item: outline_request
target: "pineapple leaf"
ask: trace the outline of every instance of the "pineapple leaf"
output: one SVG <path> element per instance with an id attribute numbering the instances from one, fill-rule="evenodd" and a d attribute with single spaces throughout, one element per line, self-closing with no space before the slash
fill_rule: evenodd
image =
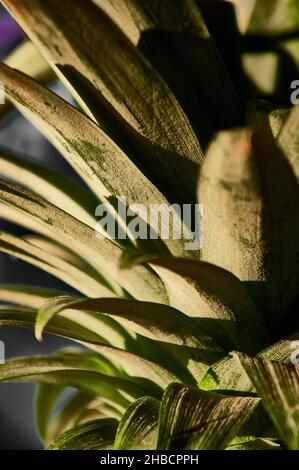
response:
<path id="1" fill-rule="evenodd" d="M 236 277 L 227 271 L 209 263 L 177 258 L 157 258 L 149 263 L 159 275 L 165 284 L 168 293 L 170 305 L 194 318 L 204 331 L 226 350 L 234 349 L 248 350 L 252 349 L 257 350 L 263 346 L 266 337 L 264 324 L 244 286 Z"/>
<path id="2" fill-rule="evenodd" d="M 134 349 L 132 336 L 116 321 L 114 319 L 104 315 L 98 315 L 96 309 L 81 308 L 82 299 L 67 295 L 60 296 L 48 299 L 41 307 L 36 318 L 35 331 L 36 338 L 40 341 L 42 338 L 42 334 L 49 321 L 57 314 L 61 315 L 75 322 L 96 333 L 114 346 L 130 350 L 130 344 L 134 351 Z"/>
<path id="3" fill-rule="evenodd" d="M 97 239 L 93 230 L 73 217 L 34 194 L 13 183 L 0 179 L 0 201 L 8 205 L 15 214 L 24 213 L 32 219 L 40 226 L 44 232 L 61 243 L 63 240 L 67 247 L 71 245 L 72 249 L 76 250 L 88 262 L 95 268 L 96 268 L 105 279 L 109 278 L 109 285 L 118 293 L 123 293 L 119 288 L 118 281 L 123 284 L 126 289 L 138 298 L 138 297 L 144 300 L 168 302 L 161 280 L 160 283 L 158 277 L 147 269 L 142 267 L 137 267 L 128 271 L 119 270 L 119 261 L 123 252 L 118 246 L 108 239 Z"/>
<path id="4" fill-rule="evenodd" d="M 72 339 L 97 352 L 107 360 L 114 362 L 126 371 L 126 373 L 134 377 L 138 377 L 142 380 L 144 377 L 148 377 L 154 383 L 164 389 L 170 383 L 179 379 L 175 375 L 157 363 L 129 351 L 105 344 L 107 342 L 100 336 L 87 328 L 93 326 L 88 317 L 83 318 L 82 324 L 76 323 L 74 318 L 70 319 L 68 314 L 64 317 L 58 316 L 53 318 L 46 328 L 46 331 L 52 333 Z M 14 326 L 34 328 L 36 317 L 36 312 L 27 308 L 5 306 L 0 309 L 0 325 L 7 326 Z"/>
<path id="5" fill-rule="evenodd" d="M 59 436 L 48 448 L 48 450 L 108 450 L 113 448 L 113 444 L 118 423 L 116 419 L 110 418 L 94 420 L 75 427 Z"/>
<path id="6" fill-rule="evenodd" d="M 259 450 L 267 451 L 272 450 L 282 450 L 282 448 L 278 443 L 273 440 L 262 438 L 258 438 L 247 442 L 244 442 L 240 444 L 228 446 L 226 450 L 243 450 L 247 451 L 252 450 L 254 451 Z"/>
<path id="7" fill-rule="evenodd" d="M 199 387 L 205 390 L 232 391 L 253 392 L 254 389 L 246 373 L 235 356 L 230 354 L 230 355 L 212 365 L 204 377 L 199 383 Z M 258 357 L 264 358 L 285 363 L 289 363 L 293 350 L 293 342 L 299 339 L 299 334 L 295 334 L 289 338 L 280 341 L 272 345 L 258 353 Z"/>
<path id="8" fill-rule="evenodd" d="M 192 348 L 200 349 L 204 351 L 221 352 L 221 350 L 213 340 L 207 336 L 193 320 L 174 308 L 161 304 L 131 300 L 107 298 L 95 299 L 79 299 L 71 296 L 63 297 L 63 296 L 48 300 L 40 310 L 37 318 L 35 331 L 38 338 L 41 337 L 43 329 L 51 318 L 58 313 L 62 313 L 66 309 L 72 309 L 97 314 L 99 317 L 107 315 L 118 320 L 122 324 L 132 330 L 136 333 L 155 340 Z M 198 360 L 201 354 L 198 350 Z M 196 357 L 196 350 L 193 355 Z"/>
<path id="9" fill-rule="evenodd" d="M 55 75 L 49 65 L 31 41 L 25 40 L 19 45 L 6 57 L 4 62 L 11 67 L 19 70 L 34 78 L 40 82 L 46 84 L 55 79 Z M 12 108 L 11 103 L 7 100 L 0 107 L 0 118 L 2 119 Z"/>
<path id="10" fill-rule="evenodd" d="M 46 444 L 50 443 L 57 439 L 63 432 L 67 431 L 76 425 L 77 425 L 83 410 L 89 409 L 88 408 L 95 400 L 94 396 L 81 392 L 77 392 L 58 412 L 52 419 L 48 421 L 47 425 Z M 102 399 L 100 399 L 101 407 L 105 408 L 105 401 Z M 116 417 L 119 412 L 115 410 Z"/>
<path id="11" fill-rule="evenodd" d="M 82 327 L 84 332 L 89 331 L 91 335 L 91 339 L 87 337 L 86 341 L 92 342 L 94 340 L 97 342 L 109 343 L 116 347 L 127 349 L 136 353 L 136 346 L 133 337 L 119 324 L 111 318 L 96 315 L 86 312 L 77 310 L 76 312 L 67 309 L 59 314 L 59 320 L 63 317 L 66 321 L 69 320 L 71 325 L 78 325 L 79 328 Z M 12 303 L 39 310 L 44 304 L 46 300 L 59 295 L 59 298 L 67 299 L 69 295 L 64 293 L 45 289 L 20 287 L 19 286 L 0 286 L 0 301 Z M 58 330 L 51 330 L 53 325 L 51 320 L 50 331 L 56 334 L 68 335 Z M 36 314 L 33 315 L 31 323 L 25 326 L 33 327 L 36 320 Z M 71 327 L 69 334 L 74 331 Z M 75 336 L 73 339 L 80 339 Z M 81 338 L 82 342 L 85 339 Z"/>
<path id="12" fill-rule="evenodd" d="M 63 295 L 63 292 L 54 289 L 38 287 L 26 286 L 14 284 L 0 284 L 0 302 L 8 303 L 26 307 L 37 310 L 42 307 L 46 300 L 52 297 Z"/>
<path id="13" fill-rule="evenodd" d="M 146 381 L 141 382 L 120 376 L 110 375 L 115 370 L 101 362 L 98 356 L 85 355 L 81 352 L 62 352 L 46 357 L 36 357 L 19 358 L 10 360 L 0 367 L 0 381 L 8 381 L 26 382 L 33 381 L 68 386 L 77 388 L 82 391 L 114 400 L 118 403 L 119 395 L 118 391 L 131 400 L 136 399 L 150 392 L 155 396 L 159 398 L 161 391 L 156 385 Z M 120 403 L 126 403 L 122 399 Z"/>
<path id="14" fill-rule="evenodd" d="M 0 232 L 0 251 L 7 253 L 36 266 L 53 275 L 74 288 L 86 294 L 96 296 L 101 295 L 106 296 L 111 294 L 111 289 L 107 288 L 104 283 L 101 283 L 81 268 L 74 265 L 66 260 L 54 255 L 25 239 L 4 232 Z"/>
<path id="15" fill-rule="evenodd" d="M 158 424 L 159 410 L 160 403 L 156 399 L 149 397 L 142 397 L 131 404 L 124 414 L 119 424 L 114 444 L 114 450 L 152 450 L 156 448 Z"/>
<path id="16" fill-rule="evenodd" d="M 60 386 L 44 383 L 38 384 L 35 400 L 35 420 L 38 432 L 40 437 L 42 441 L 46 441 L 47 436 L 47 432 L 48 422 L 51 415 L 54 407 L 58 399 L 62 394 L 65 388 L 64 386 Z"/>
<path id="17" fill-rule="evenodd" d="M 108 359 L 118 364 L 130 375 L 142 379 L 146 377 L 158 386 L 163 389 L 169 385 L 169 383 L 173 382 L 179 378 L 174 375 L 176 374 L 167 370 L 156 362 L 146 359 L 139 355 L 131 353 L 131 352 L 103 344 L 104 345 L 93 345 L 93 349 L 104 355 Z"/>
<path id="18" fill-rule="evenodd" d="M 164 393 L 160 408 L 158 443 L 157 448 L 163 450 L 181 449 L 198 450 L 211 450 L 224 449 L 229 442 L 237 433 L 242 424 L 248 419 L 254 410 L 260 399 L 245 397 L 235 397 L 231 398 L 218 394 L 195 389 L 174 383 L 169 386 Z"/>
<path id="19" fill-rule="evenodd" d="M 130 134 L 133 139 L 136 132 L 135 143 L 146 142 L 138 148 L 143 150 L 143 157 L 148 161 L 139 162 L 142 167 L 147 166 L 151 176 L 160 182 L 162 188 L 166 187 L 179 202 L 195 202 L 196 180 L 196 172 L 203 156 L 197 140 L 187 119 L 173 94 L 157 72 L 144 57 L 115 25 L 103 11 L 88 0 L 77 0 L 75 10 L 71 0 L 66 0 L 63 4 L 58 0 L 50 0 L 46 3 L 41 0 L 6 0 L 2 1 L 28 35 L 36 44 L 52 65 L 59 68 L 60 74 L 64 75 L 65 68 L 67 79 L 70 74 L 93 85 L 99 94 L 99 99 L 95 106 L 100 107 L 101 100 L 114 113 L 113 121 L 124 121 L 118 127 L 131 129 Z M 76 80 L 70 83 L 72 88 L 76 88 Z M 101 50 L 101 61 L 98 60 L 98 50 Z M 167 183 L 163 177 L 164 172 L 168 175 Z M 69 21 L 69 11 L 72 11 L 72 21 Z M 133 176 L 129 174 L 129 180 L 134 182 Z M 119 173 L 119 166 L 113 169 Z M 80 105 L 80 93 L 80 89 L 78 98 Z"/>
<path id="20" fill-rule="evenodd" d="M 299 450 L 299 365 L 287 364 L 260 358 L 253 358 L 237 352 L 237 356 L 261 398 L 266 409 L 282 439 L 289 449 L 294 450 Z"/>
<path id="21" fill-rule="evenodd" d="M 278 136 L 278 142 L 292 169 L 299 183 L 299 141 L 298 137 L 299 121 L 299 105 L 296 105 L 292 110 L 289 115 L 287 119 Z"/>
<path id="22" fill-rule="evenodd" d="M 49 90 L 25 75 L 0 63 L 0 79 L 4 84 L 7 93 L 19 108 L 58 149 L 75 169 L 110 211 L 113 215 L 113 208 L 116 204 L 117 197 L 125 197 L 128 205 L 141 204 L 148 208 L 149 204 L 168 205 L 167 200 L 122 151 L 99 127 L 86 116 Z M 163 245 L 169 246 L 170 251 L 177 255 L 184 253 L 181 237 L 170 237 L 170 239 L 165 239 Z M 182 223 L 176 212 L 172 211 L 174 220 L 172 225 L 181 229 Z M 158 234 L 163 233 L 163 229 L 169 230 L 168 221 L 162 218 L 161 226 L 158 230 Z M 141 210 L 138 216 L 147 223 L 148 214 Z M 68 213 L 69 200 L 65 209 Z M 77 210 L 71 215 L 77 216 Z M 97 204 L 92 208 L 95 212 Z M 91 225 L 89 217 L 87 224 Z M 60 207 L 64 201 L 60 201 Z"/>
<path id="23" fill-rule="evenodd" d="M 93 0 L 100 8 L 108 14 L 130 40 L 147 58 L 154 66 L 170 87 L 185 111 L 197 133 L 200 144 L 205 147 L 214 132 L 218 130 L 239 125 L 241 118 L 241 109 L 226 70 L 195 2 L 191 0 L 180 2 L 152 0 L 131 0 L 117 1 Z M 175 50 L 176 54 L 171 53 Z"/>
<path id="24" fill-rule="evenodd" d="M 200 380 L 212 362 L 223 356 L 221 348 L 210 338 L 204 332 L 193 320 L 173 308 L 154 303 L 120 299 L 98 299 L 80 299 L 69 296 L 63 296 L 50 299 L 40 308 L 35 327 L 36 337 L 40 339 L 44 328 L 49 320 L 58 314 L 75 321 L 79 319 L 81 324 L 96 331 L 110 341 L 113 346 L 121 347 L 127 350 L 144 356 L 151 360 L 161 362 L 161 354 L 166 368 L 173 372 L 178 378 L 182 377 L 177 361 L 183 362 L 185 371 L 186 365 L 195 380 Z M 127 334 L 119 334 L 119 328 L 114 327 L 115 319 L 129 331 L 137 334 L 136 342 L 132 345 L 132 338 Z M 152 343 L 144 345 L 145 337 L 151 339 Z M 184 381 L 188 380 L 184 371 Z M 172 349 L 177 344 L 176 351 Z M 112 336 L 110 322 L 112 322 Z M 173 352 L 176 359 L 174 363 Z M 162 347 L 166 342 L 166 347 Z"/>
<path id="25" fill-rule="evenodd" d="M 78 322 L 71 321 L 67 316 L 57 316 L 51 320 L 51 322 L 47 325 L 46 332 L 58 335 L 81 343 L 88 344 L 91 349 L 92 349 L 93 344 L 97 344 L 100 342 L 105 342 L 105 340 L 95 333 Z M 21 327 L 33 329 L 35 324 L 37 314 L 35 310 L 24 307 L 18 307 L 7 305 L 0 305 L 0 326 Z"/>
<path id="26" fill-rule="evenodd" d="M 221 133 L 210 148 L 203 166 L 199 182 L 199 201 L 205 206 L 205 222 L 203 232 L 204 242 L 202 252 L 202 259 L 227 269 L 245 283 L 258 308 L 271 318 L 276 324 L 287 312 L 297 295 L 298 289 L 297 281 L 298 273 L 299 203 L 299 187 L 287 162 L 275 144 L 269 129 L 255 133 L 245 129 Z M 286 186 L 289 191 L 281 191 Z"/>
<path id="27" fill-rule="evenodd" d="M 117 146 L 94 122 L 54 93 L 24 74 L 10 68 L 2 63 L 0 67 L 0 78 L 4 85 L 6 92 L 14 102 L 18 103 L 23 111 L 30 116 L 39 129 L 51 140 L 74 167 L 86 182 L 100 198 L 104 196 L 126 196 L 130 204 L 137 202 L 146 203 L 150 194 L 152 202 L 156 195 L 158 204 L 166 201 L 141 172 Z"/>
<path id="28" fill-rule="evenodd" d="M 266 450 L 299 449 L 299 399 L 298 333 L 279 340 L 296 329 L 294 310 L 298 298 L 299 208 L 297 124 L 299 107 L 289 107 L 291 72 L 299 63 L 297 29 L 299 17 L 295 0 L 264 2 L 258 0 L 237 12 L 241 32 L 227 33 L 228 22 L 223 22 L 221 2 L 206 0 L 75 0 L 27 0 L 0 0 L 29 37 L 0 64 L 0 83 L 9 100 L 59 150 L 88 187 L 42 165 L 0 149 L 0 217 L 26 229 L 26 236 L 0 232 L 0 250 L 30 263 L 71 286 L 65 292 L 52 289 L 6 285 L 0 287 L 0 326 L 34 329 L 39 341 L 44 333 L 59 335 L 78 346 L 46 356 L 18 357 L 0 364 L 0 381 L 37 382 L 36 424 L 45 445 L 52 449 Z M 45 86 L 56 74 L 72 97 L 73 106 Z M 223 54 L 243 103 L 247 100 L 247 113 L 240 103 L 206 25 L 205 18 Z M 223 33 L 232 40 L 229 48 L 221 43 Z M 242 84 L 241 62 L 250 82 Z M 238 128 L 246 115 L 250 128 Z M 11 108 L 5 104 L 0 109 L 0 118 Z M 272 102 L 256 99 L 256 94 L 270 97 Z M 218 11 L 221 19 L 218 30 L 214 21 Z M 208 141 L 221 129 L 207 152 Z"/>
<path id="29" fill-rule="evenodd" d="M 98 203 L 96 198 L 88 191 L 63 174 L 39 163 L 14 155 L 2 152 L 0 154 L 1 174 L 6 177 L 14 180 L 58 207 L 69 213 L 86 224 L 94 228 L 95 224 L 95 209 Z"/>

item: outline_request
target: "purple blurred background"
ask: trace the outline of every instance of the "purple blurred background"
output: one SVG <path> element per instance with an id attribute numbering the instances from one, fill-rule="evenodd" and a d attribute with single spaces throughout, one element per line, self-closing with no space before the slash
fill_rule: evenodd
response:
<path id="1" fill-rule="evenodd" d="M 0 29 L 0 50 L 2 54 L 4 53 L 23 39 L 23 35 L 21 30 L 16 24 L 12 18 L 4 11 L 1 6 Z"/>

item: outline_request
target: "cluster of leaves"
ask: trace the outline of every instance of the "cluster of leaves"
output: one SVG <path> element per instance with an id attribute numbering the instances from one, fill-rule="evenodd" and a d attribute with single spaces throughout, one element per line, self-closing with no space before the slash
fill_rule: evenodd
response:
<path id="1" fill-rule="evenodd" d="M 250 109 L 251 128 L 238 127 L 245 121 L 245 113 L 195 1 L 145 0 L 77 0 L 75 9 L 72 0 L 1 0 L 33 42 L 25 42 L 0 67 L 0 78 L 12 103 L 52 142 L 87 184 L 83 187 L 64 175 L 20 157 L 1 151 L 0 207 L 1 217 L 25 227 L 30 233 L 26 237 L 0 232 L 0 249 L 50 273 L 77 291 L 77 295 L 43 288 L 6 285 L 0 286 L 0 325 L 34 328 L 37 339 L 41 339 L 44 331 L 69 338 L 82 348 L 61 351 L 49 357 L 15 358 L 0 367 L 0 380 L 37 382 L 36 417 L 40 436 L 50 449 L 299 449 L 299 366 L 290 363 L 298 324 L 292 314 L 298 294 L 299 224 L 299 108 L 287 110 Z M 104 201 L 114 215 L 117 196 L 125 196 L 128 204 L 201 203 L 204 207 L 204 243 L 201 252 L 185 252 L 182 240 L 135 241 L 128 232 L 127 240 L 96 239 L 94 211 L 99 201 Z M 75 108 L 41 84 L 52 77 L 51 66 L 79 105 Z M 70 387 L 77 391 L 56 413 L 56 405 Z M 214 134 L 220 131 L 207 150 L 207 144 Z"/>

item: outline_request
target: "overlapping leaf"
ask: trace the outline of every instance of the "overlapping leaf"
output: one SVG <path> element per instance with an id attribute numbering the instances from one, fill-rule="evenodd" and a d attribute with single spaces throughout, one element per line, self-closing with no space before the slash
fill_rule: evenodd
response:
<path id="1" fill-rule="evenodd" d="M 108 315 L 120 321 L 137 333 L 156 340 L 188 347 L 202 349 L 208 351 L 220 352 L 221 350 L 213 340 L 206 335 L 194 321 L 174 308 L 160 304 L 130 300 L 106 298 L 98 299 L 80 299 L 70 296 L 51 299 L 41 308 L 38 316 L 36 326 L 36 333 L 39 338 L 45 326 L 52 317 L 68 308 L 96 313 L 100 315 Z"/>
<path id="2" fill-rule="evenodd" d="M 48 450 L 107 450 L 112 449 L 117 426 L 117 421 L 111 418 L 107 419 L 94 420 L 85 424 L 80 425 L 64 433 L 54 442 L 49 446 Z"/>
<path id="3" fill-rule="evenodd" d="M 0 232 L 0 250 L 32 264 L 55 276 L 67 284 L 80 291 L 96 297 L 99 295 L 109 295 L 111 291 L 104 283 L 102 284 L 96 279 L 71 263 L 46 251 L 24 239 L 9 234 L 4 232 Z"/>
<path id="4" fill-rule="evenodd" d="M 255 398 L 241 397 L 228 397 L 187 387 L 179 384 L 171 384 L 165 392 L 160 406 L 159 427 L 158 443 L 157 448 L 169 450 L 176 449 L 211 450 L 224 449 L 230 440 L 234 437 L 241 426 L 249 417 L 257 405 L 259 400 Z"/>
<path id="5" fill-rule="evenodd" d="M 143 150 L 143 161 L 138 162 L 141 167 L 146 169 L 151 178 L 159 182 L 161 187 L 181 202 L 195 202 L 195 187 L 196 171 L 202 159 L 202 153 L 189 123 L 172 93 L 156 71 L 106 15 L 90 1 L 78 0 L 73 10 L 71 0 L 62 3 L 57 0 L 44 1 L 21 0 L 23 1 L 5 0 L 4 4 L 53 65 L 59 68 L 60 74 L 65 75 L 75 90 L 77 83 L 91 83 L 99 93 L 97 108 L 101 108 L 101 101 L 113 116 L 104 122 L 107 128 L 107 121 L 117 121 L 117 135 L 121 137 L 129 125 L 132 129 L 131 137 L 139 147 L 141 155 Z M 168 182 L 160 176 L 167 172 Z M 98 50 L 101 50 L 101 61 L 98 60 Z M 130 174 L 126 182 L 134 180 Z M 114 169 L 119 174 L 120 166 Z M 83 94 L 80 86 L 78 95 Z M 68 13 L 72 10 L 71 19 Z M 97 96 L 94 92 L 94 103 Z M 138 135 L 134 138 L 136 130 Z M 129 187 L 125 185 L 124 191 Z"/>
<path id="6" fill-rule="evenodd" d="M 55 79 L 55 74 L 49 65 L 31 41 L 25 40 L 14 49 L 5 59 L 5 63 L 11 67 L 19 70 L 31 76 L 42 83 L 46 84 Z M 13 108 L 10 102 L 7 100 L 0 106 L 0 118 L 2 118 Z"/>
<path id="7" fill-rule="evenodd" d="M 0 367 L 0 381 L 34 381 L 67 386 L 72 386 L 88 393 L 109 398 L 117 403 L 119 398 L 119 392 L 132 400 L 144 395 L 149 392 L 145 385 L 146 381 L 141 385 L 136 381 L 112 374 L 113 370 L 102 361 L 96 357 L 88 356 L 82 352 L 78 353 L 71 353 L 62 352 L 46 357 L 19 358 L 8 361 Z M 151 391 L 155 391 L 154 386 Z M 119 403 L 124 403 L 123 399 Z"/>
<path id="8" fill-rule="evenodd" d="M 35 399 L 35 420 L 38 432 L 42 440 L 45 441 L 47 437 L 47 427 L 49 419 L 53 410 L 54 406 L 64 390 L 64 386 L 59 386 L 51 384 L 42 383 L 38 385 L 38 387 Z"/>
<path id="9" fill-rule="evenodd" d="M 299 188 L 294 176 L 285 159 L 273 142 L 269 132 L 253 134 L 246 130 L 238 130 L 220 134 L 212 145 L 202 168 L 199 184 L 199 200 L 205 207 L 204 243 L 202 253 L 203 259 L 229 270 L 246 283 L 259 308 L 279 319 L 285 314 L 297 295 L 298 257 L 299 213 Z M 287 191 L 280 190 L 288 187 Z"/>
<path id="10" fill-rule="evenodd" d="M 4 85 L 6 93 L 17 103 L 19 108 L 58 149 L 65 157 L 105 205 L 113 217 L 113 206 L 116 205 L 115 197 L 125 197 L 127 205 L 141 204 L 148 209 L 150 204 L 168 205 L 167 200 L 117 145 L 109 138 L 107 134 L 86 116 L 59 97 L 27 76 L 0 63 L 0 78 Z M 165 238 L 165 243 L 174 254 L 182 254 L 182 243 L 180 237 L 171 237 L 169 240 Z M 148 223 L 148 215 L 136 209 L 137 213 L 144 222 Z M 173 227 L 180 226 L 181 222 L 175 211 L 172 211 L 173 218 L 178 222 Z M 163 227 L 158 227 L 158 234 L 162 233 Z M 164 244 L 160 244 L 160 249 L 165 251 Z M 119 223 L 116 222 L 116 230 Z M 169 225 L 165 228 L 169 231 Z M 109 196 L 112 200 L 108 201 Z"/>
<path id="11" fill-rule="evenodd" d="M 9 178 L 26 187 L 61 209 L 69 213 L 91 227 L 95 227 L 95 209 L 98 203 L 96 198 L 88 191 L 63 174 L 39 163 L 22 158 L 12 154 L 1 152 L 0 156 L 1 172 L 2 176 Z"/>
<path id="12" fill-rule="evenodd" d="M 237 354 L 243 367 L 263 401 L 264 406 L 275 424 L 276 428 L 284 442 L 291 450 L 299 450 L 299 365 L 287 364 L 266 359 L 248 357 L 242 354 Z"/>
<path id="13" fill-rule="evenodd" d="M 148 397 L 142 397 L 131 404 L 124 414 L 119 424 L 114 445 L 114 449 L 119 450 L 152 450 L 156 448 L 158 424 L 159 410 L 160 403 L 155 399 Z"/>
<path id="14" fill-rule="evenodd" d="M 167 289 L 170 304 L 191 317 L 195 317 L 197 322 L 206 332 L 210 336 L 226 349 L 255 350 L 262 347 L 265 337 L 265 330 L 263 321 L 257 312 L 253 303 L 241 282 L 229 272 L 216 266 L 207 263 L 183 259 L 166 258 L 164 259 L 156 259 L 150 262 L 151 266 L 159 274 Z"/>
<path id="15" fill-rule="evenodd" d="M 108 345 L 106 340 L 100 336 L 100 331 L 98 335 L 88 328 L 93 325 L 89 318 L 78 319 L 78 323 L 72 321 L 66 313 L 64 317 L 59 316 L 54 317 L 46 328 L 46 331 L 63 336 L 76 341 L 89 348 L 97 352 L 110 363 L 118 364 L 118 367 L 126 372 L 126 377 L 131 376 L 138 379 L 155 393 L 159 393 L 160 387 L 164 388 L 170 383 L 180 378 L 156 362 L 126 350 Z M 36 320 L 36 312 L 34 311 L 18 307 L 4 307 L 0 309 L 0 324 L 6 326 L 11 326 L 28 327 L 33 328 Z"/>
<path id="16" fill-rule="evenodd" d="M 278 140 L 279 144 L 295 174 L 298 181 L 299 179 L 299 142 L 298 138 L 299 120 L 299 107 L 297 104 L 292 110 L 280 132 L 278 136 Z"/>
<path id="17" fill-rule="evenodd" d="M 48 232 L 54 239 L 58 237 L 59 243 L 63 240 L 67 245 L 71 244 L 72 248 L 82 255 L 83 258 L 100 271 L 105 279 L 109 279 L 109 284 L 120 294 L 118 280 L 123 283 L 124 287 L 134 295 L 144 297 L 148 291 L 149 295 L 148 300 L 159 300 L 166 303 L 167 301 L 162 284 L 156 276 L 147 269 L 138 267 L 124 273 L 119 268 L 119 261 L 122 254 L 122 250 L 118 246 L 108 239 L 97 239 L 93 230 L 70 215 L 66 213 L 34 194 L 13 183 L 2 180 L 0 182 L 0 200 L 18 213 L 24 213 L 32 219 L 40 226 Z"/>
<path id="18" fill-rule="evenodd" d="M 205 146 L 213 133 L 219 130 L 240 124 L 241 116 L 241 110 L 226 70 L 195 2 L 190 0 L 184 2 L 162 1 L 130 0 L 118 1 L 93 0 L 99 7 L 105 11 L 122 30 L 134 45 L 138 47 L 155 67 L 170 87 L 186 112 L 196 130 L 200 143 Z"/>
<path id="19" fill-rule="evenodd" d="M 200 388 L 207 390 L 217 390 L 222 391 L 226 390 L 230 391 L 253 392 L 254 389 L 247 375 L 237 359 L 235 355 L 230 355 L 213 364 L 199 384 Z M 297 343 L 299 336 L 297 333 L 288 338 L 280 341 L 259 352 L 258 357 L 264 358 L 275 361 L 279 361 L 285 363 L 289 363 L 295 351 L 294 347 Z"/>
<path id="20" fill-rule="evenodd" d="M 50 443 L 57 439 L 59 435 L 77 425 L 81 415 L 96 399 L 91 395 L 82 392 L 78 392 L 71 398 L 47 424 L 46 443 Z M 103 399 L 99 399 L 99 404 L 101 405 L 101 409 L 104 409 L 107 405 Z M 120 409 L 117 411 L 115 410 L 116 415 L 119 413 Z"/>

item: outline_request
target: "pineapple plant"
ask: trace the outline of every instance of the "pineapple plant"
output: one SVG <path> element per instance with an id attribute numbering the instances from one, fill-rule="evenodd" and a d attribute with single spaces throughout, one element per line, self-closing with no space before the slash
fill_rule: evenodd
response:
<path id="1" fill-rule="evenodd" d="M 0 217 L 25 227 L 29 234 L 23 237 L 0 232 L 0 250 L 26 261 L 63 281 L 70 289 L 63 292 L 39 286 L 1 285 L 0 290 L 0 325 L 33 328 L 39 341 L 46 332 L 70 339 L 78 346 L 48 356 L 15 358 L 0 366 L 0 381 L 36 381 L 36 424 L 41 438 L 48 449 L 260 450 L 299 449 L 299 411 L 298 321 L 295 313 L 298 296 L 299 221 L 298 148 L 299 108 L 286 109 L 250 101 L 242 105 L 200 12 L 201 1 L 139 0 L 1 0 L 29 38 L 0 65 L 0 79 L 11 102 L 50 140 L 84 180 L 82 185 L 53 169 L 1 151 Z M 157 239 L 136 240 L 118 217 L 116 205 L 123 196 L 129 206 L 200 204 L 204 205 L 202 249 L 186 251 L 182 238 L 162 239 L 160 225 Z M 114 239 L 109 231 L 97 237 L 95 210 L 102 203 L 127 236 Z M 68 103 L 44 86 L 54 71 L 73 97 L 74 105 Z M 75 393 L 56 410 L 56 405 L 69 387 Z"/>

